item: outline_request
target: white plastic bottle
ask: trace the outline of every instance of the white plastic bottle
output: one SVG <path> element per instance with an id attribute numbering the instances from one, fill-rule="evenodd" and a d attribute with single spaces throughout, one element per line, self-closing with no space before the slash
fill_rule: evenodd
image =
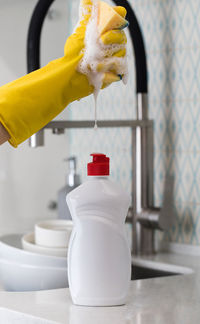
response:
<path id="1" fill-rule="evenodd" d="M 94 162 L 88 163 L 88 173 L 89 179 L 67 195 L 67 201 L 74 223 L 74 228 L 70 240 L 68 254 L 68 272 L 69 286 L 73 302 L 78 305 L 93 306 L 108 306 L 121 305 L 126 303 L 131 276 L 131 255 L 125 230 L 125 220 L 130 203 L 130 196 L 117 184 L 108 179 L 109 171 L 109 159 L 105 154 L 96 153 L 92 154 Z"/>

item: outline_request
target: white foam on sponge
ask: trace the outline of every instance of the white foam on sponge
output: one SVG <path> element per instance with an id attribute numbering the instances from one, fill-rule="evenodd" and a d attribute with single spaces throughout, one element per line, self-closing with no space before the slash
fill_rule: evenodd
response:
<path id="1" fill-rule="evenodd" d="M 103 84 L 104 73 L 109 71 L 106 71 L 106 66 L 109 66 L 109 64 L 114 64 L 117 75 L 123 75 L 123 80 L 126 84 L 128 75 L 127 61 L 127 57 L 115 57 L 111 55 L 124 48 L 124 44 L 121 45 L 119 44 L 104 45 L 100 38 L 100 35 L 98 29 L 98 0 L 93 0 L 91 15 L 88 23 L 86 28 L 85 39 L 85 47 L 83 51 L 83 57 L 79 64 L 78 71 L 88 76 L 89 83 L 94 86 L 94 94 L 96 99 Z M 103 63 L 105 67 L 101 72 L 97 70 L 99 63 Z M 84 15 L 84 8 L 80 8 L 80 12 Z"/>

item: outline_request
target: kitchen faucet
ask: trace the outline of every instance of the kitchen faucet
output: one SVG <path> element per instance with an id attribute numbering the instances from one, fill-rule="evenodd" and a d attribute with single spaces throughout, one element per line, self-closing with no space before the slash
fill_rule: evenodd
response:
<path id="1" fill-rule="evenodd" d="M 129 22 L 129 30 L 134 50 L 135 59 L 136 81 L 137 116 L 136 120 L 107 120 L 98 122 L 98 128 L 127 127 L 131 128 L 132 166 L 132 206 L 129 211 L 126 221 L 132 223 L 132 254 L 136 255 L 140 254 L 145 255 L 155 253 L 155 229 L 166 230 L 170 228 L 175 220 L 173 206 L 173 194 L 174 180 L 172 176 L 167 176 L 165 180 L 162 208 L 154 207 L 154 190 L 153 177 L 154 173 L 153 162 L 154 153 L 153 140 L 153 121 L 148 119 L 148 88 L 146 55 L 142 32 L 134 12 L 127 0 L 113 0 L 116 5 L 124 6 L 127 11 L 127 19 Z M 39 0 L 34 10 L 29 27 L 27 45 L 27 57 L 28 73 L 40 68 L 40 39 L 43 22 L 50 7 L 54 0 Z M 29 143 L 31 147 L 44 146 L 44 129 L 52 129 L 54 134 L 63 134 L 65 129 L 80 128 L 94 128 L 93 121 L 52 121 L 41 130 L 30 138 Z"/>

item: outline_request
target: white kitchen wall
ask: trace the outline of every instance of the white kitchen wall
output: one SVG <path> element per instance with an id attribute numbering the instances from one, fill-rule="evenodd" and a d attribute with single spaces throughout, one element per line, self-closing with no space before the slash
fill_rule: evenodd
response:
<path id="1" fill-rule="evenodd" d="M 30 149 L 27 142 L 23 143 L 16 150 L 8 144 L 1 145 L 0 150 L 0 233 L 23 232 L 31 230 L 35 221 L 39 219 L 56 217 L 56 213 L 49 210 L 47 206 L 51 199 L 55 200 L 59 188 L 64 185 L 66 172 L 66 166 L 63 160 L 69 154 L 68 147 L 68 138 L 67 134 L 58 136 L 52 135 L 50 131 L 46 131 L 45 140 L 46 144 L 44 148 Z M 0 86 L 25 74 L 26 74 L 26 42 L 28 25 L 36 0 L 0 0 Z M 65 0 L 57 0 L 52 7 L 53 11 L 48 19 L 46 19 L 42 36 L 42 44 L 41 48 L 42 56 L 41 60 L 43 65 L 55 58 L 62 57 L 65 40 L 68 34 L 69 15 L 68 8 L 69 1 Z M 60 119 L 67 119 L 67 110 L 58 117 Z M 35 107 L 37 110 L 41 107 Z"/>

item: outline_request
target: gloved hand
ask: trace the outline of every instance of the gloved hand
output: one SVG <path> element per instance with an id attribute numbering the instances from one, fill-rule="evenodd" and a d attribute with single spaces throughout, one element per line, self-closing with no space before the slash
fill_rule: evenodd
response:
<path id="1" fill-rule="evenodd" d="M 92 0 L 82 0 L 81 3 L 82 10 L 79 25 L 73 34 L 66 41 L 63 57 L 53 61 L 44 67 L 22 77 L 10 83 L 5 85 L 0 88 L 0 122 L 10 135 L 9 141 L 12 146 L 16 147 L 25 140 L 42 128 L 53 119 L 71 102 L 87 96 L 93 92 L 94 88 L 89 82 L 87 76 L 78 71 L 78 66 L 83 54 L 86 28 L 91 16 Z M 101 36 L 102 41 L 105 45 L 114 43 L 122 45 L 121 49 L 113 55 L 118 56 L 125 56 L 125 51 L 126 37 L 123 31 L 115 30 L 111 30 Z M 114 64 L 107 65 L 103 62 L 99 66 L 99 70 L 104 71 L 103 88 L 114 81 L 120 80 L 120 76 L 116 74 L 116 68 Z M 122 7 L 116 7 L 115 10 L 124 17 L 125 15 L 125 9 Z"/>

